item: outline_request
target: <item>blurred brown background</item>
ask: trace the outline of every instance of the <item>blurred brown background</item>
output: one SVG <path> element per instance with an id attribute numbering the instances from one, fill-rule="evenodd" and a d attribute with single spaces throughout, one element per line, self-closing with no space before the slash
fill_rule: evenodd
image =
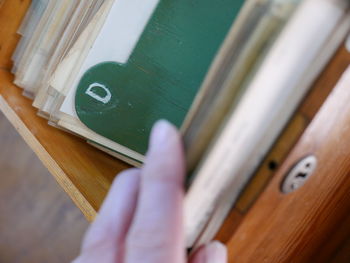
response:
<path id="1" fill-rule="evenodd" d="M 26 144 L 4 116 L 0 113 L 0 143 L 1 147 L 0 158 L 0 175 L 1 179 L 0 190 L 0 263 L 57 263 L 69 262 L 77 256 L 79 252 L 81 240 L 89 224 L 78 209 L 60 187 L 32 151 Z"/>

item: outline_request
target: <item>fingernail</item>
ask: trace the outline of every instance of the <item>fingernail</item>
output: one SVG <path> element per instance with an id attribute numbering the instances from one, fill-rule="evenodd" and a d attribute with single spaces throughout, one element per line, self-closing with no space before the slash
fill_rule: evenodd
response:
<path id="1" fill-rule="evenodd" d="M 150 149 L 155 149 L 162 148 L 166 147 L 169 142 L 175 134 L 175 130 L 174 126 L 167 121 L 165 120 L 160 120 L 154 125 L 151 133 L 150 144 Z"/>
<path id="2" fill-rule="evenodd" d="M 214 241 L 208 245 L 206 249 L 207 251 L 207 262 L 214 263 L 226 263 L 227 261 L 227 249 L 225 245 L 217 241 Z"/>

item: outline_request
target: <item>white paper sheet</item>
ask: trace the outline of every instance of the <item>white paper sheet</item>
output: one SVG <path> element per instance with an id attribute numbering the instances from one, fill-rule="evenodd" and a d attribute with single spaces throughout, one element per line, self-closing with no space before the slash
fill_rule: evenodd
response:
<path id="1" fill-rule="evenodd" d="M 77 117 L 75 110 L 74 99 L 77 86 L 84 73 L 94 65 L 107 61 L 112 61 L 123 64 L 127 62 L 147 24 L 158 4 L 159 0 L 116 0 L 112 7 L 110 12 L 102 29 L 90 51 L 65 100 L 60 109 L 60 111 L 72 116 Z"/>

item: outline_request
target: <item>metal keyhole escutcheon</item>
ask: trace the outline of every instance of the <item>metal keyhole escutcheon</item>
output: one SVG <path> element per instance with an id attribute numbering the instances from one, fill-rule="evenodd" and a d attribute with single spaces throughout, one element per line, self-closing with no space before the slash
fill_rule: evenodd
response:
<path id="1" fill-rule="evenodd" d="M 312 175 L 316 168 L 317 164 L 317 160 L 315 156 L 311 155 L 308 156 L 302 159 L 295 165 L 293 167 L 289 172 L 283 181 L 281 189 L 283 193 L 289 193 L 294 191 L 300 188 L 309 178 Z"/>

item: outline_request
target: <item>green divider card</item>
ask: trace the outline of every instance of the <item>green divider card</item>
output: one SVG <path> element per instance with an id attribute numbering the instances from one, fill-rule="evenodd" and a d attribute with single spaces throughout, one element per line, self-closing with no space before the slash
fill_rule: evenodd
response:
<path id="1" fill-rule="evenodd" d="M 153 124 L 160 119 L 166 119 L 180 127 L 197 93 L 214 58 L 245 0 L 161 0 L 144 30 L 127 63 L 123 64 L 108 61 L 94 66 L 85 73 L 79 83 L 75 97 L 75 109 L 80 120 L 89 128 L 101 135 L 142 154 L 146 152 L 148 144 L 148 138 Z"/>

